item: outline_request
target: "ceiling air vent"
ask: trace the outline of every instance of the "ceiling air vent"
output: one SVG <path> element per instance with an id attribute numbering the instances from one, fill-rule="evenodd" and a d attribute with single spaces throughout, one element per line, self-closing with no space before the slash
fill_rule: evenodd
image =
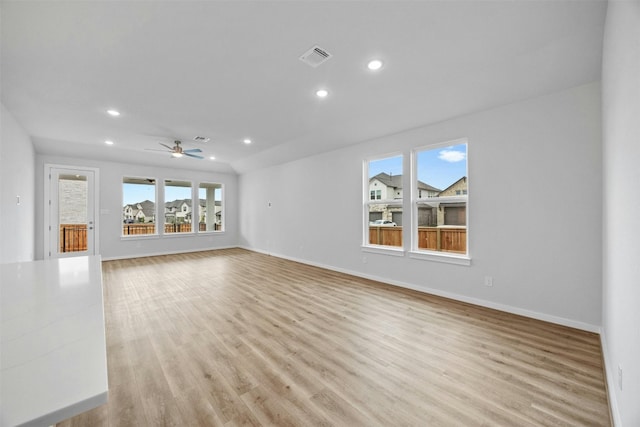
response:
<path id="1" fill-rule="evenodd" d="M 312 48 L 303 54 L 300 58 L 300 60 L 314 68 L 317 67 L 332 57 L 332 55 L 325 50 L 316 45 Z"/>
<path id="2" fill-rule="evenodd" d="M 201 142 L 205 143 L 210 141 L 210 138 L 201 136 L 196 136 L 192 139 L 197 142 Z"/>

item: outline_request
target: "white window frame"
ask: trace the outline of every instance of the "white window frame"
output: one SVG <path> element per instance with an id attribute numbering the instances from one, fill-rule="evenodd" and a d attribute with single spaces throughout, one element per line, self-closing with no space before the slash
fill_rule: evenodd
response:
<path id="1" fill-rule="evenodd" d="M 411 186 L 410 190 L 411 194 L 411 238 L 409 255 L 411 258 L 428 260 L 463 265 L 471 265 L 471 260 L 469 248 L 470 230 L 470 209 L 468 197 L 469 190 L 466 195 L 438 197 L 437 199 L 439 203 L 453 203 L 466 202 L 466 226 L 466 246 L 467 250 L 466 254 L 459 254 L 418 248 L 418 208 L 419 204 L 427 200 L 433 200 L 437 198 L 418 198 L 419 193 L 417 184 L 418 180 L 417 159 L 418 153 L 423 151 L 449 147 L 455 145 L 466 144 L 467 150 L 466 172 L 467 182 L 467 186 L 469 186 L 469 142 L 467 138 L 462 138 L 439 143 L 431 144 L 415 148 L 411 152 Z"/>
<path id="2" fill-rule="evenodd" d="M 225 232 L 226 215 L 225 212 L 226 208 L 225 193 L 225 184 L 221 182 L 203 181 L 199 181 L 194 188 L 195 189 L 194 200 L 198 200 L 198 226 L 197 233 L 201 235 L 222 234 Z M 199 231 L 199 219 L 200 215 L 199 208 L 200 210 L 199 201 L 199 192 L 201 184 L 207 184 L 220 185 L 221 218 L 220 230 L 211 230 Z"/>
<path id="3" fill-rule="evenodd" d="M 130 235 L 126 235 L 122 234 L 124 224 L 122 221 L 122 210 L 124 206 L 120 207 L 120 236 L 121 240 L 157 239 L 160 236 L 158 224 L 158 197 L 159 193 L 158 184 L 159 180 L 155 177 L 145 176 L 122 175 L 120 181 L 120 203 L 124 203 L 124 179 L 137 179 L 144 180 L 153 179 L 155 182 L 154 186 L 155 222 L 155 232 L 150 234 Z"/>
<path id="4" fill-rule="evenodd" d="M 403 246 L 374 245 L 369 243 L 369 206 L 381 204 L 396 204 L 401 203 L 403 207 L 403 221 L 405 217 L 405 205 L 403 199 L 379 199 L 371 200 L 369 186 L 369 163 L 373 161 L 396 157 L 402 158 L 403 171 L 402 173 L 404 178 L 406 158 L 405 153 L 401 152 L 393 152 L 382 155 L 367 158 L 363 160 L 363 188 L 362 195 L 363 199 L 362 220 L 362 250 L 366 252 L 379 253 L 396 256 L 404 256 L 405 252 L 403 238 Z"/>
<path id="5" fill-rule="evenodd" d="M 193 218 L 191 225 L 191 231 L 187 232 L 177 232 L 165 233 L 165 207 L 167 202 L 166 197 L 166 193 L 167 181 L 176 182 L 186 182 L 190 183 L 190 189 L 192 208 L 192 219 L 193 217 L 194 191 L 194 181 L 189 179 L 168 178 L 164 178 L 162 181 L 163 188 L 162 215 L 162 233 L 163 237 L 170 237 L 170 238 L 182 236 L 191 236 L 195 234 L 193 223 Z M 176 213 L 181 212 L 181 209 L 176 209 Z M 183 186 L 178 186 L 182 188 L 188 188 Z"/>

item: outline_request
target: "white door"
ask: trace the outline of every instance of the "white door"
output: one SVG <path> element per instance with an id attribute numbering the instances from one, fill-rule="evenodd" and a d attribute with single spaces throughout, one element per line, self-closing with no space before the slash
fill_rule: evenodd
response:
<path id="1" fill-rule="evenodd" d="M 48 247 L 45 254 L 49 258 L 57 258 L 95 254 L 96 237 L 95 204 L 96 199 L 95 190 L 96 170 L 48 166 L 48 203 L 49 207 L 48 224 L 44 224 L 48 229 Z"/>

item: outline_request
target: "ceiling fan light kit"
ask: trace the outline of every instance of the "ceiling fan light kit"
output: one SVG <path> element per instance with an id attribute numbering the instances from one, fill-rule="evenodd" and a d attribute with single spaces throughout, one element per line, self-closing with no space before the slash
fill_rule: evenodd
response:
<path id="1" fill-rule="evenodd" d="M 204 157 L 193 153 L 201 153 L 202 151 L 201 149 L 197 148 L 185 150 L 182 148 L 180 140 L 175 140 L 174 143 L 175 145 L 172 147 L 168 145 L 163 143 L 158 143 L 168 150 L 147 149 L 147 151 L 154 151 L 169 152 L 172 158 L 178 158 L 186 156 L 198 159 L 204 159 Z"/>

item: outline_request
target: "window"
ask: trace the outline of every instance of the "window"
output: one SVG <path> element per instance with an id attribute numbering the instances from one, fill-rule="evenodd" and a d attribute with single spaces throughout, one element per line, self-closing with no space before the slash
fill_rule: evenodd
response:
<path id="1" fill-rule="evenodd" d="M 207 232 L 210 231 L 223 231 L 223 204 L 222 199 L 223 191 L 222 184 L 214 183 L 200 183 L 198 190 L 199 204 L 199 231 Z"/>
<path id="2" fill-rule="evenodd" d="M 403 181 L 402 172 L 403 157 L 401 155 L 368 161 L 365 165 L 368 179 L 366 186 L 368 197 L 364 209 L 365 220 L 367 224 L 364 245 L 375 245 L 393 247 L 402 247 L 402 233 L 403 213 L 402 190 Z"/>
<path id="3" fill-rule="evenodd" d="M 156 234 L 156 181 L 152 178 L 143 178 L 123 177 L 123 204 L 122 221 L 123 225 L 122 236 Z"/>
<path id="4" fill-rule="evenodd" d="M 417 229 L 416 250 L 443 252 L 467 255 L 467 250 L 468 184 L 467 161 L 467 145 L 466 140 L 459 140 L 452 143 L 430 147 L 416 151 L 415 155 L 416 169 L 415 196 L 414 203 Z"/>
<path id="5" fill-rule="evenodd" d="M 179 233 L 188 233 L 193 232 L 192 225 L 192 185 L 190 181 L 165 180 L 164 185 L 165 202 L 164 213 L 164 234 Z"/>

